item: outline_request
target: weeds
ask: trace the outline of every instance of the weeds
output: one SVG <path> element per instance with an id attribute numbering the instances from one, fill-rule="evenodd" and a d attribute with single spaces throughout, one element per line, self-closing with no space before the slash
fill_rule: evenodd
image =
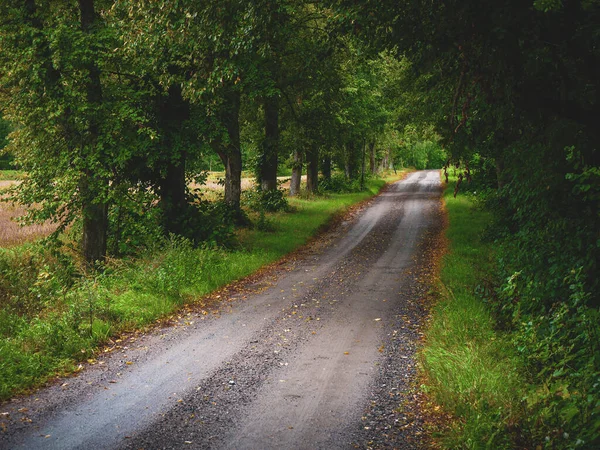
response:
<path id="1" fill-rule="evenodd" d="M 18 170 L 0 170 L 0 180 L 20 180 L 24 178 L 25 174 L 25 172 Z M 0 185 L 0 187 L 4 187 L 2 186 Z"/>

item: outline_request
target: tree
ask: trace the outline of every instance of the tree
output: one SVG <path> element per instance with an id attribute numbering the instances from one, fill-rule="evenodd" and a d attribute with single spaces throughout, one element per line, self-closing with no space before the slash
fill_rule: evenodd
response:
<path id="1" fill-rule="evenodd" d="M 110 36 L 104 35 L 105 27 L 98 17 L 93 0 L 80 0 L 77 5 L 29 1 L 25 2 L 5 2 L 2 7 L 4 21 L 1 32 L 0 57 L 5 68 L 0 81 L 2 85 L 3 113 L 16 126 L 11 147 L 20 166 L 28 170 L 29 175 L 13 198 L 27 205 L 40 204 L 30 214 L 30 220 L 52 220 L 61 223 L 61 230 L 79 214 L 82 218 L 82 252 L 88 264 L 103 259 L 106 253 L 107 222 L 107 206 L 109 199 L 114 144 L 101 71 L 105 47 L 110 41 Z"/>
<path id="2" fill-rule="evenodd" d="M 7 153 L 6 154 L 2 152 L 8 143 L 8 136 L 10 132 L 10 124 L 0 116 L 0 170 L 6 170 L 12 168 L 11 163 L 13 159 L 12 155 Z"/>
<path id="3" fill-rule="evenodd" d="M 85 260 L 90 263 L 102 260 L 106 256 L 107 244 L 108 218 L 108 205 L 105 199 L 101 198 L 98 193 L 106 190 L 108 179 L 92 167 L 84 167 L 79 179 L 79 191 L 82 201 L 82 249 Z M 99 144 L 100 122 L 96 112 L 102 107 L 103 101 L 102 85 L 100 79 L 100 70 L 94 59 L 90 58 L 84 61 L 82 69 L 86 72 L 82 81 L 86 102 L 92 113 L 88 118 L 87 129 L 83 130 L 82 136 L 83 158 L 86 159 L 98 151 Z M 98 20 L 93 0 L 78 0 L 81 30 L 90 41 L 94 40 Z M 93 43 L 89 49 L 94 52 Z"/>
<path id="4" fill-rule="evenodd" d="M 225 201 L 233 211 L 236 222 L 243 223 L 244 219 L 240 206 L 241 190 L 242 155 L 241 151 L 240 128 L 239 117 L 240 113 L 241 93 L 234 83 L 230 82 L 223 90 L 222 102 L 218 109 L 218 120 L 225 128 L 226 133 L 222 137 L 213 139 L 212 145 L 215 151 L 219 156 L 225 168 L 226 173 L 225 182 Z"/>

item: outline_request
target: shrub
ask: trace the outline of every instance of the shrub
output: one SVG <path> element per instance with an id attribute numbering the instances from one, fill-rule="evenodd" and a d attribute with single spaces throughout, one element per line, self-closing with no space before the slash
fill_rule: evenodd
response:
<path id="1" fill-rule="evenodd" d="M 273 190 L 269 190 L 265 191 L 259 188 L 250 190 L 244 192 L 244 201 L 252 210 L 257 211 L 270 212 L 285 211 L 289 210 L 289 203 L 287 199 L 286 192 L 280 188 Z"/>
<path id="2" fill-rule="evenodd" d="M 337 173 L 328 178 L 319 178 L 319 190 L 324 192 L 341 193 L 361 192 L 360 179 L 347 179 L 344 174 Z"/>
<path id="3" fill-rule="evenodd" d="M 61 296 L 73 283 L 76 273 L 75 264 L 68 254 L 58 252 L 49 248 L 45 248 L 40 244 L 27 244 L 22 246 L 9 249 L 0 248 L 0 308 L 21 315 L 33 315 L 44 309 L 48 300 Z"/>

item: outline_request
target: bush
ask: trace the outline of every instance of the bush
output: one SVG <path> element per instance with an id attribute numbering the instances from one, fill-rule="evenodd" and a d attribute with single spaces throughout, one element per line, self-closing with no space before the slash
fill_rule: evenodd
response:
<path id="1" fill-rule="evenodd" d="M 43 248 L 41 244 L 28 244 L 12 249 L 0 248 L 0 309 L 20 315 L 31 316 L 36 314 L 45 308 L 48 300 L 61 296 L 73 284 L 76 271 L 74 262 L 69 255 Z"/>
<path id="2" fill-rule="evenodd" d="M 572 271 L 563 279 L 570 292 L 568 297 L 549 306 L 543 314 L 535 310 L 541 303 L 534 298 L 524 297 L 516 298 L 525 292 L 521 285 L 524 280 L 521 273 L 515 273 L 503 284 L 500 297 L 501 301 L 511 306 L 501 308 L 501 315 L 512 314 L 514 344 L 525 361 L 533 388 L 527 397 L 529 420 L 527 425 L 534 440 L 538 442 L 546 441 L 554 448 L 589 448 L 591 442 L 600 442 L 600 312 L 589 304 L 591 294 L 585 291 L 582 268 Z"/>
<path id="3" fill-rule="evenodd" d="M 270 212 L 285 211 L 289 210 L 289 203 L 287 199 L 286 193 L 283 189 L 279 188 L 275 190 L 269 190 L 265 191 L 259 188 L 254 189 L 243 192 L 244 202 L 254 211 Z"/>
<path id="4" fill-rule="evenodd" d="M 337 173 L 328 178 L 319 178 L 319 191 L 325 192 L 340 193 L 346 193 L 361 192 L 360 179 L 347 179 L 344 174 Z M 365 174 L 365 180 L 369 177 Z"/>
<path id="5" fill-rule="evenodd" d="M 117 204 L 112 205 L 109 215 L 108 249 L 113 256 L 121 256 L 132 255 L 147 247 L 151 246 L 162 237 L 161 220 L 161 214 L 160 209 L 156 207 L 154 195 L 144 189 L 136 191 L 132 189 L 125 191 Z"/>
<path id="6" fill-rule="evenodd" d="M 223 201 L 214 202 L 206 201 L 200 201 L 190 206 L 188 210 L 188 214 L 182 216 L 183 226 L 184 231 L 183 236 L 191 240 L 194 244 L 198 245 L 202 243 L 219 246 L 232 246 L 235 240 L 234 235 L 235 212 Z"/>

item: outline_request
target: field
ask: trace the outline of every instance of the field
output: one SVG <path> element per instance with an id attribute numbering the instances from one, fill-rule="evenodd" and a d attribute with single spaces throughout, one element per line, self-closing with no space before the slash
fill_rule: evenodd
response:
<path id="1" fill-rule="evenodd" d="M 11 247 L 35 240 L 46 236 L 53 232 L 56 228 L 55 224 L 48 223 L 23 226 L 17 221 L 18 217 L 22 216 L 26 213 L 26 209 L 20 206 L 4 202 L 0 202 L 0 247 Z M 222 172 L 211 172 L 203 186 L 193 185 L 191 186 L 200 189 L 207 200 L 213 200 L 217 198 L 219 192 L 223 191 L 223 185 L 218 181 L 226 175 Z M 20 177 L 18 173 L 13 171 L 0 171 L 0 191 L 1 191 L 15 184 Z M 242 178 L 242 190 L 251 189 L 254 184 L 253 179 L 249 177 Z M 279 177 L 283 183 L 282 187 L 289 187 L 289 177 Z"/>
<path id="2" fill-rule="evenodd" d="M 48 235 L 56 229 L 56 225 L 49 223 L 24 226 L 18 223 L 17 218 L 25 214 L 26 210 L 22 207 L 4 202 L 0 202 L 0 247 L 10 247 L 22 244 Z M 17 182 L 13 180 L 0 180 L 0 190 L 6 189 Z"/>

